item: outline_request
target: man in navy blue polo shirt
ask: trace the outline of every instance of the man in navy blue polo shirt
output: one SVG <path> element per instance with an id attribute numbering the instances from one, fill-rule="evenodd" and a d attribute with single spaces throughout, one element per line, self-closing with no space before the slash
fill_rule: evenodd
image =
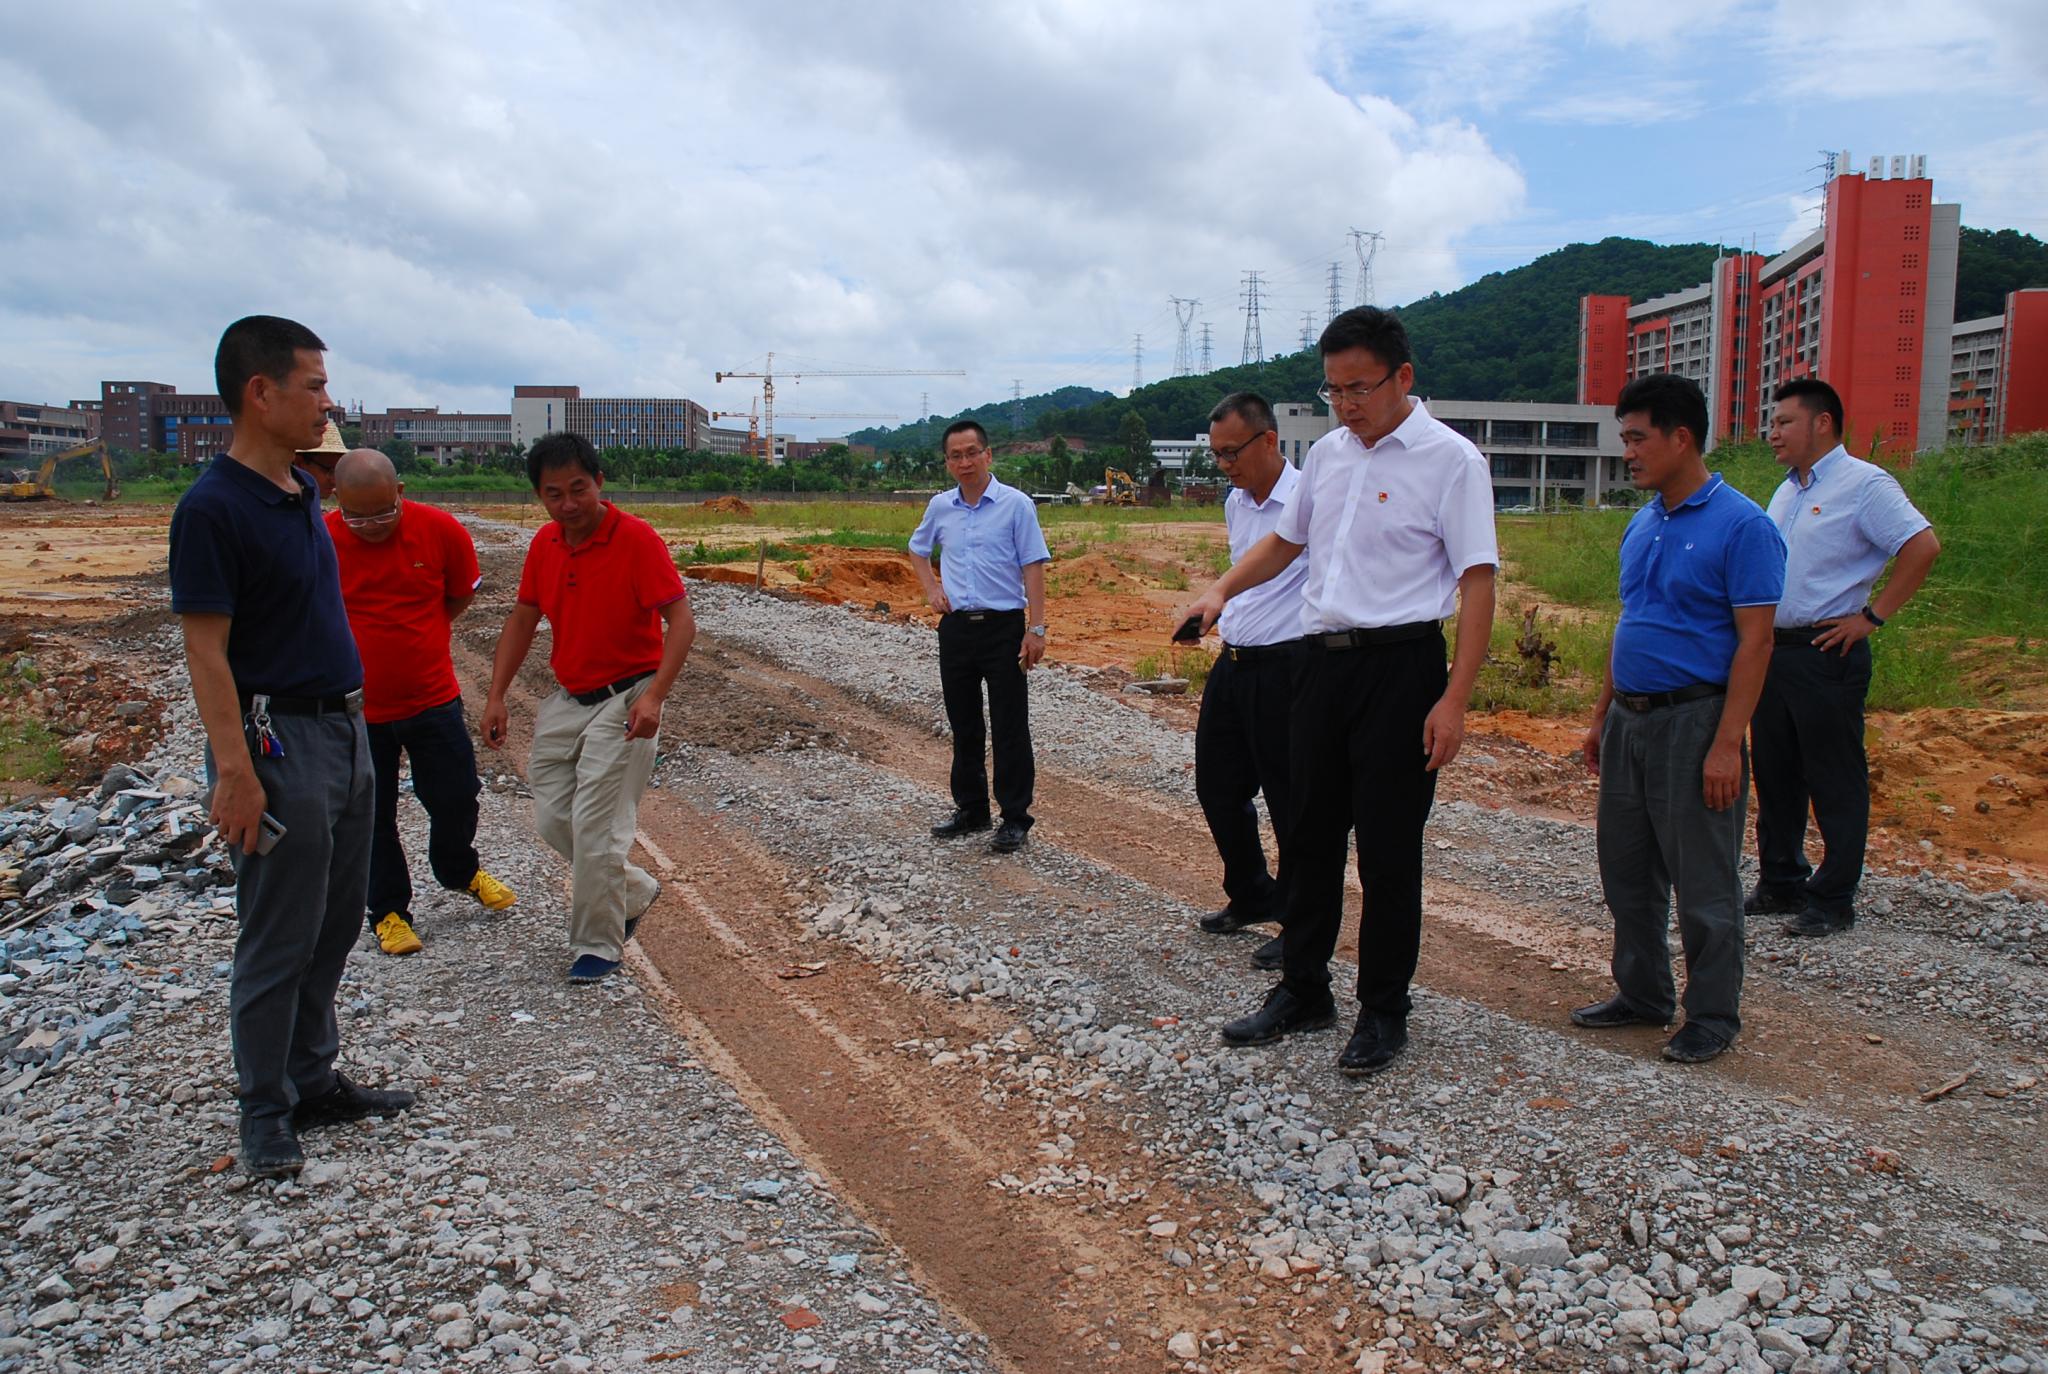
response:
<path id="1" fill-rule="evenodd" d="M 1045 566 L 1050 557 L 1031 497 L 992 478 L 992 457 L 985 431 L 973 421 L 956 421 L 942 435 L 942 450 L 957 489 L 934 496 L 909 542 L 911 561 L 929 604 L 941 614 L 938 633 L 941 686 L 954 741 L 950 785 L 955 811 L 931 830 L 935 838 L 951 838 L 989 828 L 989 784 L 983 761 L 985 741 L 993 733 L 994 796 L 1003 819 L 990 848 L 1002 854 L 1021 849 L 1033 820 L 1029 813 L 1035 782 L 1025 674 L 1046 651 Z M 982 683 L 988 692 L 988 728 L 983 729 Z M 942 554 L 941 573 L 935 575 L 930 557 L 936 547 Z"/>
<path id="2" fill-rule="evenodd" d="M 1709 422 L 1704 395 L 1689 379 L 1658 373 L 1625 386 L 1616 407 L 1627 466 L 1637 487 L 1657 494 L 1630 522 L 1621 545 L 1621 614 L 1613 638 L 1606 681 L 1582 747 L 1587 764 L 1598 775 L 1597 848 L 1603 893 L 1615 919 L 1612 998 L 1571 1012 L 1574 1023 L 1591 1028 L 1669 1024 L 1677 1004 L 1666 935 L 1674 883 L 1687 973 L 1684 1026 L 1664 1047 L 1665 1059 L 1701 1063 L 1725 1051 L 1740 1029 L 1744 898 L 1738 869 L 1748 784 L 1744 737 L 1770 662 L 1774 608 L 1784 589 L 1786 549 L 1776 527 L 1754 502 L 1708 471 L 1702 452 Z"/>
<path id="3" fill-rule="evenodd" d="M 238 1080 L 241 1166 L 257 1178 L 293 1175 L 304 1165 L 297 1132 L 410 1107 L 413 1094 L 364 1089 L 334 1070 L 339 1045 L 334 1003 L 345 961 L 362 928 L 372 822 L 372 772 L 361 704 L 362 670 L 342 602 L 336 557 L 312 482 L 293 468 L 296 453 L 319 443 L 329 404 L 320 338 L 293 320 L 253 315 L 227 328 L 215 359 L 216 382 L 233 422 L 233 440 L 181 497 L 171 524 L 169 564 L 173 611 L 180 617 L 195 700 L 205 729 L 211 815 L 236 869 L 238 930 L 230 992 L 231 1039 Z"/>

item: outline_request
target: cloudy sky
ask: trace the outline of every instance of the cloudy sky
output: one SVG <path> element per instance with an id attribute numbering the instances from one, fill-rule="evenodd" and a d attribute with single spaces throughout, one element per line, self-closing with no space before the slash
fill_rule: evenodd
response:
<path id="1" fill-rule="evenodd" d="M 2034 0 L 1461 0 L 1461 4 L 1055 0 L 963 5 L 621 0 L 298 4 L 285 0 L 79 0 L 0 6 L 0 114 L 13 174 L 0 206 L 0 397 L 53 402 L 97 394 L 101 378 L 154 379 L 206 392 L 218 329 L 245 312 L 287 313 L 324 335 L 337 400 L 503 412 L 513 382 L 575 382 L 589 394 L 678 394 L 745 411 L 748 383 L 713 384 L 714 370 L 858 367 L 965 369 L 967 377 L 816 380 L 780 387 L 784 410 L 934 411 L 1069 383 L 1128 389 L 1137 334 L 1148 381 L 1173 368 L 1176 296 L 1200 298 L 1219 364 L 1239 357 L 1243 272 L 1263 272 L 1267 352 L 1296 347 L 1305 310 L 1323 318 L 1330 262 L 1342 262 L 1345 304 L 1357 287 L 1349 228 L 1380 230 L 1375 296 L 1393 304 L 1604 234 L 1781 246 L 1811 226 L 1820 149 L 1928 154 L 1939 196 L 1963 202 L 1965 224 L 2048 234 L 2048 8 Z M 858 421 L 789 423 L 796 433 L 839 432 Z"/>

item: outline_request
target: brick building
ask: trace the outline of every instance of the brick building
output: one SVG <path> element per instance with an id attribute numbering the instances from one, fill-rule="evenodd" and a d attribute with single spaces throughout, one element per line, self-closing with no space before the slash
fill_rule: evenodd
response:
<path id="1" fill-rule="evenodd" d="M 54 406 L 23 402 L 0 401 L 0 465 L 32 464 L 47 454 L 75 447 L 99 438 L 100 416 L 96 410 L 82 410 L 74 406 Z"/>

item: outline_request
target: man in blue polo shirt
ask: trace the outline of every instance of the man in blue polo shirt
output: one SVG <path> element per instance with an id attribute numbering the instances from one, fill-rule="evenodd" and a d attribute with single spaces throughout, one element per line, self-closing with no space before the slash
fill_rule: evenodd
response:
<path id="1" fill-rule="evenodd" d="M 1677 1006 L 1667 938 L 1673 884 L 1687 972 L 1684 1025 L 1665 1046 L 1664 1058 L 1683 1063 L 1706 1062 L 1723 1052 L 1738 1034 L 1743 961 L 1743 895 L 1738 868 L 1748 782 L 1743 738 L 1770 662 L 1773 610 L 1784 589 L 1786 551 L 1776 527 L 1754 502 L 1708 471 L 1702 452 L 1709 420 L 1703 393 L 1690 379 L 1658 373 L 1625 386 L 1616 406 L 1626 461 L 1635 486 L 1657 494 L 1629 523 L 1621 545 L 1621 608 L 1603 689 L 1582 747 L 1588 767 L 1598 775 L 1597 850 L 1603 893 L 1615 919 L 1612 998 L 1571 1012 L 1574 1023 L 1592 1028 L 1669 1024 Z"/>
<path id="2" fill-rule="evenodd" d="M 216 382 L 234 424 L 231 442 L 181 497 L 171 522 L 169 564 L 173 611 L 180 617 L 194 696 L 205 731 L 211 815 L 236 869 L 238 932 L 230 988 L 230 1031 L 238 1082 L 241 1166 L 257 1178 L 296 1175 L 304 1164 L 297 1132 L 410 1107 L 413 1094 L 365 1089 L 339 1073 L 335 996 L 346 959 L 361 931 L 372 824 L 372 769 L 361 704 L 362 670 L 341 598 L 337 561 L 312 482 L 293 468 L 295 453 L 318 444 L 329 406 L 321 340 L 302 324 L 255 315 L 229 326 L 216 350 Z"/>
<path id="3" fill-rule="evenodd" d="M 1046 651 L 1045 565 L 1050 559 L 1031 497 L 994 479 L 987 435 L 978 423 L 962 420 L 947 427 L 941 445 L 957 489 L 934 496 L 909 542 L 911 561 L 929 604 L 942 615 L 938 630 L 942 693 L 954 741 L 950 785 L 955 811 L 930 832 L 937 838 L 951 838 L 989 828 L 989 783 L 984 767 L 984 742 L 993 734 L 994 797 L 1003 819 L 990 848 L 1001 854 L 1021 849 L 1033 820 L 1029 813 L 1035 782 L 1025 674 Z M 985 734 L 981 699 L 984 682 L 988 692 L 988 729 Z M 930 558 L 940 549 L 942 572 L 936 575 Z"/>

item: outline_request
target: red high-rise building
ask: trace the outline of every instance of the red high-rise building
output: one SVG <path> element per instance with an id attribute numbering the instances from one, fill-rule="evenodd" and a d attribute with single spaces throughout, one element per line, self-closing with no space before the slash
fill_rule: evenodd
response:
<path id="1" fill-rule="evenodd" d="M 2048 287 L 2014 291 L 2007 296 L 2004 333 L 1999 369 L 1999 392 L 2003 403 L 1998 438 L 2048 430 Z"/>
<path id="2" fill-rule="evenodd" d="M 1613 406 L 1629 376 L 1630 345 L 1628 319 L 1629 297 L 1621 295 L 1589 295 L 1582 297 L 1579 350 L 1578 404 Z"/>
<path id="3" fill-rule="evenodd" d="M 1767 433 L 1776 387 L 1798 376 L 1820 375 L 1844 396 L 1851 451 L 1905 453 L 1942 444 L 1948 438 L 1950 337 L 1960 213 L 1955 205 L 1937 205 L 1921 159 L 1891 158 L 1891 177 L 1883 177 L 1884 159 L 1873 159 L 1870 175 L 1847 173 L 1844 153 L 1826 189 L 1823 227 L 1775 258 L 1742 253 L 1722 258 L 1705 284 L 1629 307 L 1626 379 L 1660 372 L 1691 376 L 1708 395 L 1712 442 Z M 1592 308 L 1613 297 L 1582 298 L 1580 399 L 1591 400 L 1617 385 L 1610 369 L 1592 368 Z"/>

